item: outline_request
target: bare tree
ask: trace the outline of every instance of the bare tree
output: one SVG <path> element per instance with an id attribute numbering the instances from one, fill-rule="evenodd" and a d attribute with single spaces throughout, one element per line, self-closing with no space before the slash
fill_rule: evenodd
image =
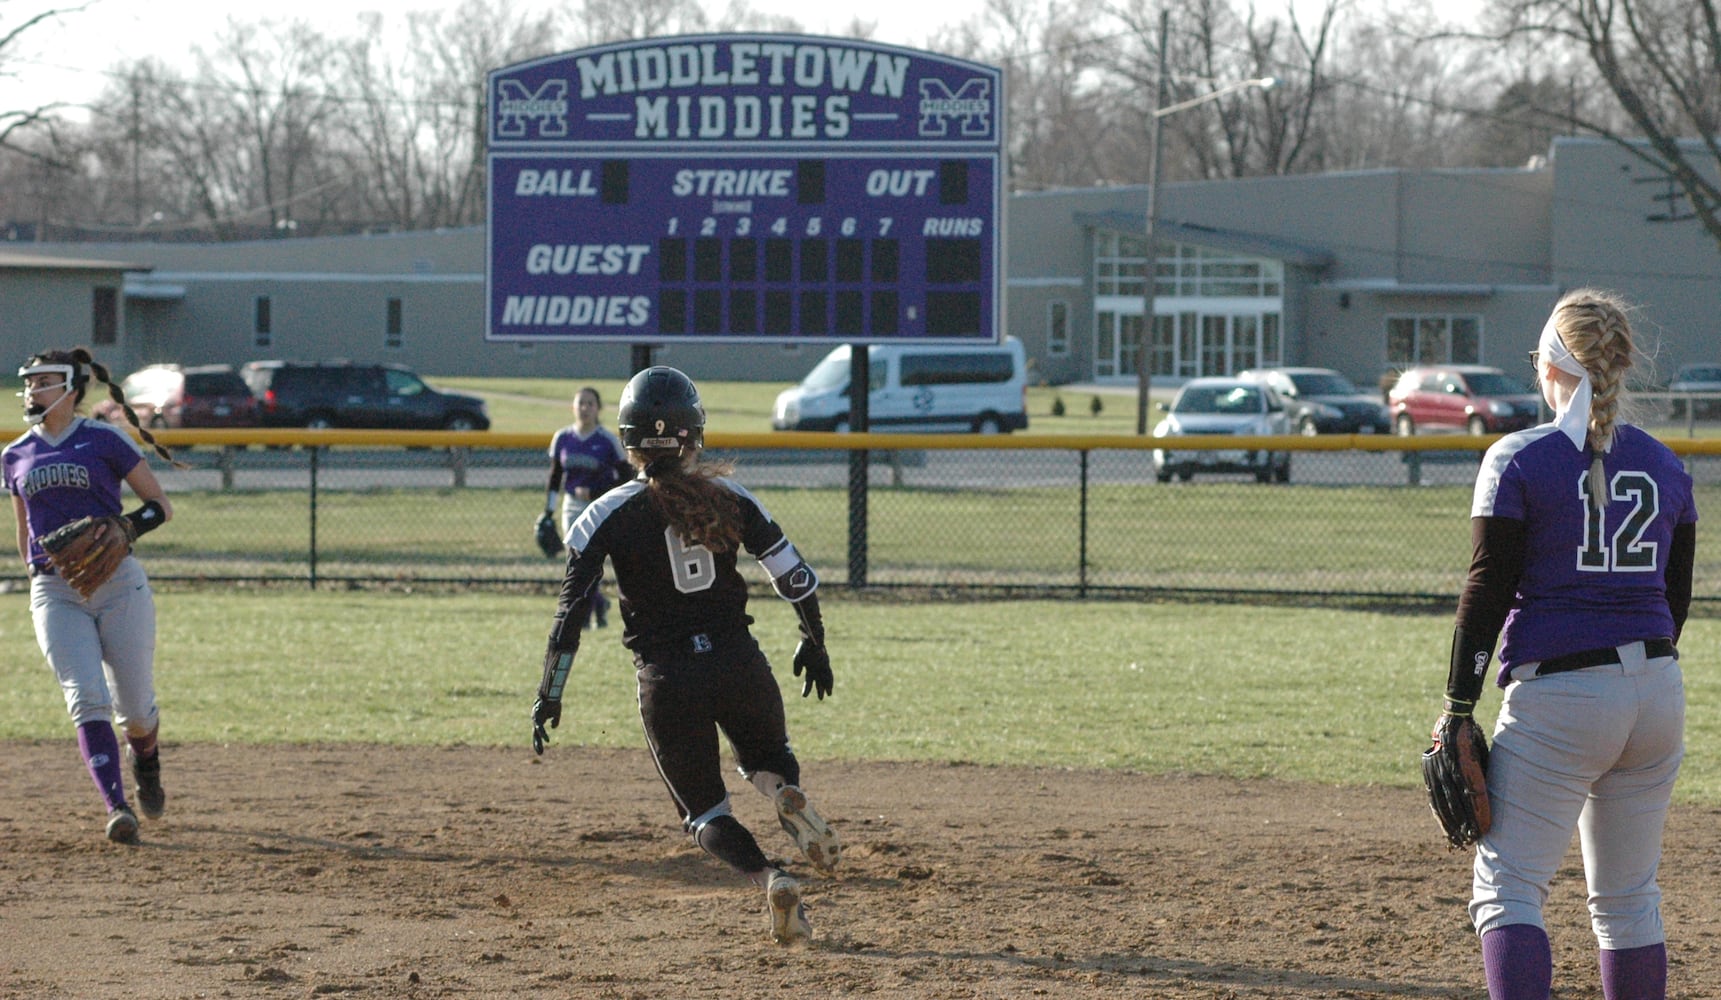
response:
<path id="1" fill-rule="evenodd" d="M 224 239 L 268 229 L 285 235 L 316 232 L 338 216 L 339 194 L 344 182 L 325 157 L 324 138 L 339 107 L 323 76 L 331 49 L 325 38 L 302 22 L 229 22 L 211 49 L 194 48 L 198 71 L 188 78 L 164 69 L 131 78 L 136 85 L 111 96 L 97 112 L 109 121 L 125 121 L 132 107 L 141 107 L 146 131 L 177 174 L 191 220 Z M 147 88 L 140 102 L 137 88 Z"/>
<path id="2" fill-rule="evenodd" d="M 1296 172 L 1311 155 L 1310 139 L 1328 124 L 1317 115 L 1330 90 L 1328 59 L 1338 0 L 1329 0 L 1313 29 L 1305 29 L 1288 6 L 1286 18 L 1260 15 L 1252 6 L 1239 11 L 1226 0 L 1181 0 L 1170 7 L 1172 28 L 1165 54 L 1158 52 L 1158 5 L 1151 0 L 1126 0 L 1107 9 L 1121 29 L 1112 39 L 1111 69 L 1123 86 L 1117 98 L 1126 101 L 1145 136 L 1156 109 L 1204 97 L 1244 80 L 1272 77 L 1277 83 L 1271 90 L 1245 89 L 1162 119 L 1162 137 L 1166 144 L 1166 176 L 1217 178 Z M 1155 96 L 1160 59 L 1165 60 L 1169 83 L 1167 94 Z"/>
<path id="3" fill-rule="evenodd" d="M 511 1 L 467 0 L 451 12 L 419 12 L 407 15 L 408 44 L 402 47 L 384 31 L 381 19 L 371 14 L 361 19 L 368 29 L 338 46 L 341 56 L 335 78 L 346 99 L 340 119 L 337 156 L 347 165 L 355 201 L 365 216 L 376 224 L 405 229 L 478 224 L 484 219 L 485 81 L 491 69 L 556 51 L 556 37 L 551 16 L 521 14 Z"/>
<path id="4" fill-rule="evenodd" d="M 1534 78 L 1524 77 L 1511 81 L 1496 97 L 1488 114 L 1477 116 L 1472 122 L 1469 142 L 1463 158 L 1466 162 L 1481 166 L 1521 166 L 1546 155 L 1555 136 L 1569 130 L 1567 123 L 1541 109 L 1562 107 L 1576 109 L 1576 93 L 1569 80 L 1559 80 L 1550 74 Z"/>
<path id="5" fill-rule="evenodd" d="M 945 51 L 1002 67 L 1004 80 L 1010 188 L 1021 190 L 1088 185 L 1099 179 L 1134 179 L 1140 173 L 1141 146 L 1106 86 L 1094 33 L 1098 12 L 1095 0 L 989 0 L 983 19 L 946 28 L 940 48 Z"/>
<path id="6" fill-rule="evenodd" d="M 571 36 L 579 46 L 705 31 L 709 20 L 698 0 L 583 0 L 576 11 L 569 14 Z"/>
<path id="7" fill-rule="evenodd" d="M 1313 128 L 1316 141 L 1300 168 L 1303 172 L 1395 167 L 1460 166 L 1468 146 L 1464 139 L 1474 120 L 1475 109 L 1486 105 L 1487 77 L 1475 64 L 1474 46 L 1439 35 L 1437 16 L 1427 7 L 1408 4 L 1395 11 L 1391 18 L 1378 21 L 1359 20 L 1340 30 L 1330 48 L 1332 62 Z"/>
<path id="8" fill-rule="evenodd" d="M 1589 63 L 1624 116 L 1616 125 L 1605 115 L 1571 107 L 1540 107 L 1542 113 L 1613 141 L 1635 157 L 1673 180 L 1689 203 L 1689 211 L 1721 245 L 1721 97 L 1721 17 L 1716 0 L 1509 0 L 1499 8 L 1496 38 L 1507 58 L 1528 53 L 1546 60 L 1576 53 Z"/>
<path id="9" fill-rule="evenodd" d="M 14 79 L 18 76 L 16 64 L 22 56 L 30 32 L 53 20 L 83 11 L 90 6 L 90 2 L 72 5 L 42 7 L 36 4 L 15 5 L 11 0 L 0 0 L 0 79 Z M 58 102 L 50 102 L 0 110 L 0 147 L 36 156 L 40 150 L 20 146 L 13 141 L 15 135 L 46 123 L 65 105 Z"/>

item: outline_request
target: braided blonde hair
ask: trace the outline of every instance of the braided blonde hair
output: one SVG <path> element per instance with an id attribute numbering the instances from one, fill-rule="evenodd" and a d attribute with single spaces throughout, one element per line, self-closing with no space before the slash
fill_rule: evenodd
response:
<path id="1" fill-rule="evenodd" d="M 1599 511 L 1606 503 L 1602 457 L 1612 443 L 1623 400 L 1626 372 L 1633 366 L 1635 353 L 1633 332 L 1628 317 L 1631 306 L 1615 293 L 1582 287 L 1566 293 L 1553 308 L 1553 320 L 1559 336 L 1576 361 L 1589 372 L 1592 389 L 1588 442 L 1592 449 L 1589 492 L 1592 506 Z"/>

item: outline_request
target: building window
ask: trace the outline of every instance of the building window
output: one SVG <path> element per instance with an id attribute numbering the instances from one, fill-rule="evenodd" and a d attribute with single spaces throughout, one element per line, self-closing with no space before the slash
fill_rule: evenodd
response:
<path id="1" fill-rule="evenodd" d="M 389 298 L 387 302 L 385 328 L 385 348 L 397 349 L 402 346 L 403 336 L 403 317 L 402 300 L 398 298 Z"/>
<path id="2" fill-rule="evenodd" d="M 1095 255 L 1096 279 L 1096 295 L 1142 295 L 1144 291 L 1143 276 L 1144 272 L 1145 240 L 1113 232 L 1099 232 L 1096 237 Z"/>
<path id="3" fill-rule="evenodd" d="M 1046 348 L 1048 356 L 1066 356 L 1069 352 L 1069 340 L 1068 303 L 1062 300 L 1048 302 L 1047 309 Z"/>
<path id="4" fill-rule="evenodd" d="M 92 343 L 96 345 L 111 345 L 117 341 L 118 321 L 118 296 L 117 289 L 111 286 L 97 286 L 92 289 Z"/>
<path id="5" fill-rule="evenodd" d="M 1283 291 L 1283 263 L 1277 260 L 1239 256 L 1228 252 L 1191 245 L 1177 244 L 1168 247 L 1161 246 L 1156 269 L 1156 297 L 1248 298 L 1279 297 Z"/>
<path id="6" fill-rule="evenodd" d="M 1283 295 L 1284 269 L 1282 261 L 1239 255 L 1231 252 L 1192 245 L 1160 242 L 1157 247 L 1155 296 L 1170 298 L 1275 298 Z M 1095 238 L 1095 291 L 1098 296 L 1139 296 L 1143 294 L 1145 239 L 1113 232 L 1099 232 Z"/>
<path id="7" fill-rule="evenodd" d="M 1389 365 L 1406 366 L 1422 364 L 1477 363 L 1481 358 L 1481 317 L 1476 315 L 1419 314 L 1390 316 L 1386 319 L 1386 358 Z"/>
<path id="8" fill-rule="evenodd" d="M 269 296 L 264 295 L 255 297 L 254 344 L 259 347 L 270 347 L 272 342 L 271 301 Z"/>

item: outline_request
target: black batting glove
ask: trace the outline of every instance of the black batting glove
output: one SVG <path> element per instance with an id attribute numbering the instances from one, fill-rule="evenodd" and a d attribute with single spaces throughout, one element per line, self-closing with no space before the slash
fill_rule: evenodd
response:
<path id="1" fill-rule="evenodd" d="M 804 638 L 798 645 L 793 658 L 793 674 L 797 677 L 804 677 L 802 695 L 804 699 L 816 690 L 820 701 L 833 691 L 833 675 L 828 653 L 822 646 Z"/>
<path id="2" fill-rule="evenodd" d="M 533 708 L 533 726 L 532 743 L 535 753 L 541 756 L 550 737 L 544 724 L 548 723 L 548 728 L 558 728 L 561 715 L 561 700 L 550 698 L 540 695 L 535 702 Z"/>

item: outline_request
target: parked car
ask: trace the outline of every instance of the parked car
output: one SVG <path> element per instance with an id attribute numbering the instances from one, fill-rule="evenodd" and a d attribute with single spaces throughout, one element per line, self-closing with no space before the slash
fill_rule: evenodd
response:
<path id="1" fill-rule="evenodd" d="M 1278 394 L 1285 403 L 1289 425 L 1295 433 L 1310 435 L 1325 433 L 1387 433 L 1391 428 L 1390 414 L 1377 395 L 1364 392 L 1336 370 L 1298 366 L 1247 370 L 1238 374 L 1239 378 L 1261 382 Z"/>
<path id="2" fill-rule="evenodd" d="M 256 426 L 258 422 L 257 401 L 239 374 L 229 365 L 182 366 L 177 364 L 156 364 L 137 370 L 122 380 L 120 387 L 142 426 L 154 429 Z M 92 406 L 91 413 L 95 418 L 114 424 L 126 423 L 120 405 L 103 394 Z"/>
<path id="3" fill-rule="evenodd" d="M 1540 423 L 1542 400 L 1533 385 L 1498 368 L 1476 365 L 1416 366 L 1405 371 L 1388 395 L 1396 433 L 1405 437 L 1426 429 L 1468 432 L 1475 435 L 1514 432 Z"/>
<path id="4" fill-rule="evenodd" d="M 259 402 L 259 418 L 263 426 L 475 430 L 488 430 L 491 423 L 482 398 L 436 390 L 411 370 L 398 365 L 328 362 L 313 364 L 273 360 L 247 363 L 239 372 Z"/>
<path id="5" fill-rule="evenodd" d="M 1171 406 L 1159 405 L 1168 415 L 1153 429 L 1153 436 L 1160 439 L 1192 434 L 1275 435 L 1290 433 L 1285 404 L 1268 385 L 1237 378 L 1206 377 L 1192 379 L 1180 389 Z M 1155 449 L 1151 455 L 1156 480 L 1167 483 L 1173 475 L 1186 482 L 1198 471 L 1253 474 L 1259 482 L 1289 482 L 1291 453 L 1256 450 L 1213 450 L 1177 452 Z"/>
<path id="6" fill-rule="evenodd" d="M 1671 401 L 1672 417 L 1685 417 L 1688 402 L 1694 417 L 1711 417 L 1721 412 L 1721 365 L 1711 364 L 1691 364 L 1680 367 L 1666 390 L 1672 394 L 1686 393 L 1717 394 L 1714 398 L 1683 399 L 1675 397 Z"/>

